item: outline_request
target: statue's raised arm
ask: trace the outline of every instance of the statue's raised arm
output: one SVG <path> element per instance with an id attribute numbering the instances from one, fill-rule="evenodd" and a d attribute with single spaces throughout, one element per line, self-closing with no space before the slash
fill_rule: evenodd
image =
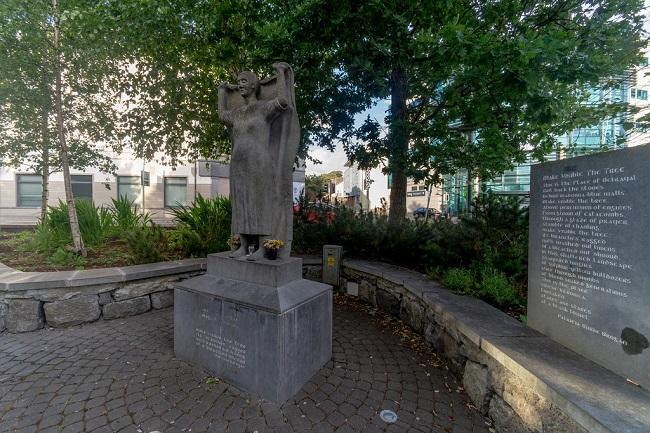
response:
<path id="1" fill-rule="evenodd" d="M 291 70 L 290 66 L 286 63 L 283 62 L 273 63 L 273 67 L 276 71 L 277 82 L 276 86 L 277 92 L 277 99 L 278 103 L 281 107 L 286 108 L 289 104 L 289 90 L 287 86 L 286 77 L 286 73 Z"/>
<path id="2" fill-rule="evenodd" d="M 232 234 L 240 238 L 240 247 L 231 253 L 232 258 L 247 256 L 250 261 L 263 258 L 264 251 L 261 247 L 264 241 L 270 239 L 281 240 L 285 245 L 280 251 L 280 257 L 289 257 L 292 238 L 292 193 L 293 165 L 299 142 L 300 132 L 295 102 L 293 71 L 286 62 L 273 63 L 276 74 L 262 81 L 252 72 L 244 71 L 238 75 L 237 85 L 223 84 L 219 87 L 219 119 L 229 127 L 232 143 L 232 151 L 230 169 L 230 190 L 232 205 Z"/>
<path id="3" fill-rule="evenodd" d="M 235 92 L 238 88 L 237 85 L 227 84 L 229 83 L 224 83 L 219 86 L 218 93 L 218 109 L 219 119 L 227 125 L 232 127 L 232 122 L 231 115 L 234 108 L 235 98 Z M 240 102 L 239 106 L 243 105 Z"/>

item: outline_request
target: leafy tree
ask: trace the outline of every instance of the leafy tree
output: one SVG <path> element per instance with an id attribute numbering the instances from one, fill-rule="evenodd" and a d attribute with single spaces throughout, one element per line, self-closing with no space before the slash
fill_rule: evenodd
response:
<path id="1" fill-rule="evenodd" d="M 3 59 L 0 70 L 0 164 L 16 167 L 25 166 L 41 175 L 43 180 L 41 215 L 43 220 L 47 206 L 49 175 L 57 171 L 63 171 L 70 223 L 76 252 L 85 253 L 76 215 L 70 180 L 69 167 L 80 169 L 97 166 L 105 172 L 114 171 L 114 164 L 96 144 L 100 142 L 109 143 L 115 136 L 113 132 L 114 118 L 113 101 L 103 95 L 104 81 L 111 71 L 114 77 L 118 64 L 108 56 L 107 22 L 99 17 L 97 6 L 85 1 L 65 0 L 61 3 L 57 0 L 33 0 L 27 1 L 7 0 L 0 3 L 0 54 Z"/>
<path id="2" fill-rule="evenodd" d="M 296 94 L 302 131 L 301 156 L 306 156 L 309 145 L 319 145 L 333 149 L 337 138 L 354 125 L 354 118 L 349 114 L 362 111 L 371 105 L 343 74 L 334 74 L 339 62 L 332 55 L 325 53 L 319 38 L 290 37 L 283 20 L 291 18 L 290 11 L 300 2 L 233 0 L 214 2 L 197 2 L 193 0 L 171 0 L 163 3 L 152 0 L 139 2 L 107 2 L 102 9 L 119 30 L 111 37 L 129 66 L 125 71 L 126 77 L 115 84 L 111 91 L 128 101 L 119 130 L 130 139 L 121 144 L 132 147 L 137 157 L 153 159 L 159 151 L 164 154 L 165 162 L 173 164 L 185 158 L 206 157 L 219 157 L 230 154 L 230 144 L 225 126 L 217 118 L 217 89 L 220 82 L 234 81 L 240 69 L 248 69 L 265 78 L 272 72 L 269 65 L 278 60 L 288 61 L 294 69 L 296 78 Z"/>
<path id="3" fill-rule="evenodd" d="M 329 180 L 330 181 L 335 181 L 335 180 L 343 177 L 343 172 L 340 170 L 333 170 L 335 171 L 330 171 L 330 172 L 323 175 L 325 179 Z"/>
<path id="4" fill-rule="evenodd" d="M 639 51 L 642 46 L 643 2 L 636 0 L 551 1 L 520 2 L 512 0 L 439 2 L 355 1 L 310 0 L 290 2 L 279 19 L 261 26 L 260 35 L 268 35 L 266 49 L 275 56 L 298 60 L 311 56 L 330 59 L 326 64 L 314 64 L 319 73 L 336 81 L 338 95 L 352 97 L 353 103 L 334 111 L 331 105 L 315 103 L 317 112 L 331 113 L 330 134 L 341 137 L 349 154 L 362 168 L 376 166 L 385 158 L 393 180 L 390 207 L 391 224 L 399 224 L 405 213 L 406 178 L 409 174 L 417 180 L 438 181 L 440 175 L 466 168 L 472 177 L 488 178 L 523 160 L 528 149 L 540 158 L 559 145 L 557 137 L 569 130 L 593 124 L 604 118 L 628 109 L 624 104 L 614 101 L 593 105 L 585 104 L 589 99 L 589 88 L 611 89 L 621 84 L 616 79 L 639 60 Z M 390 97 L 390 112 L 386 120 L 389 132 L 385 135 L 376 121 L 369 119 L 359 128 L 353 128 L 351 120 L 359 108 Z M 316 79 L 320 85 L 328 83 L 328 78 Z"/>
<path id="5" fill-rule="evenodd" d="M 245 67 L 265 76 L 272 61 L 285 60 L 296 69 L 298 109 L 303 130 L 303 151 L 312 144 L 330 147 L 340 138 L 352 160 L 363 169 L 385 163 L 392 176 L 390 223 L 399 225 L 404 218 L 407 175 L 429 183 L 448 173 L 466 168 L 472 177 L 489 178 L 524 158 L 528 149 L 540 157 L 558 145 L 557 137 L 568 130 L 591 124 L 628 108 L 617 101 L 588 106 L 589 88 L 614 88 L 617 77 L 638 60 L 642 39 L 642 2 L 638 0 L 546 1 L 519 2 L 514 0 L 441 2 L 430 0 L 420 2 L 329 0 L 289 0 L 198 2 L 192 0 L 146 1 L 138 2 L 103 2 L 103 8 L 120 29 L 113 37 L 128 61 L 130 78 L 120 82 L 119 92 L 140 103 L 130 106 L 122 126 L 138 156 L 150 156 L 162 149 L 171 162 L 194 152 L 223 154 L 229 152 L 225 127 L 217 122 L 217 85 Z M 391 99 L 386 134 L 372 118 L 355 128 L 354 117 L 381 99 Z"/>
<path id="6" fill-rule="evenodd" d="M 321 201 L 324 197 L 327 190 L 328 180 L 322 175 L 307 175 L 305 178 L 305 194 L 306 198 L 310 201 Z"/>
<path id="7" fill-rule="evenodd" d="M 128 147 L 134 150 L 136 157 L 167 163 L 174 165 L 184 159 L 196 159 L 199 155 L 216 158 L 229 154 L 230 146 L 225 127 L 218 121 L 218 84 L 224 81 L 236 70 L 239 54 L 227 41 L 220 41 L 206 36 L 204 27 L 209 22 L 215 25 L 228 14 L 230 1 L 220 2 L 198 2 L 190 0 L 106 2 L 102 9 L 105 20 L 114 23 L 116 31 L 111 37 L 111 43 L 125 66 L 118 78 L 107 85 L 114 97 L 122 100 L 118 128 L 121 134 L 129 139 L 117 143 L 120 149 Z M 245 11 L 235 18 L 241 25 L 245 25 Z"/>
<path id="8" fill-rule="evenodd" d="M 333 171 L 325 174 L 315 175 L 307 175 L 305 179 L 305 194 L 309 201 L 322 201 L 327 193 L 329 184 L 342 176 L 342 171 Z"/>

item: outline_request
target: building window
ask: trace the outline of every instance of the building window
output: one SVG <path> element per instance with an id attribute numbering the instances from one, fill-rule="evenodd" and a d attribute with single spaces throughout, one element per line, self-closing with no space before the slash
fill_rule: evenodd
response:
<path id="1" fill-rule="evenodd" d="M 416 186 L 412 186 L 411 189 L 411 191 L 417 191 L 418 187 Z"/>
<path id="2" fill-rule="evenodd" d="M 186 205 L 187 189 L 187 178 L 183 177 L 165 177 L 164 182 L 164 203 L 167 208 L 177 207 L 180 205 Z"/>
<path id="3" fill-rule="evenodd" d="M 140 203 L 140 194 L 142 189 L 141 184 L 141 180 L 140 176 L 117 176 L 117 189 L 118 197 L 125 197 L 132 202 Z"/>
<path id="4" fill-rule="evenodd" d="M 42 178 L 40 175 L 28 174 L 17 175 L 17 207 L 40 207 L 42 198 Z"/>
<path id="5" fill-rule="evenodd" d="M 427 190 L 426 186 L 419 186 L 419 190 L 423 191 L 422 190 L 426 191 Z"/>
<path id="6" fill-rule="evenodd" d="M 649 91 L 640 89 L 632 88 L 631 91 L 631 98 L 634 99 L 644 100 L 648 100 L 648 92 Z"/>
<path id="7" fill-rule="evenodd" d="M 92 200 L 93 198 L 92 194 L 93 190 L 92 183 L 92 175 L 71 175 L 71 181 L 73 196 L 76 198 L 82 198 Z"/>

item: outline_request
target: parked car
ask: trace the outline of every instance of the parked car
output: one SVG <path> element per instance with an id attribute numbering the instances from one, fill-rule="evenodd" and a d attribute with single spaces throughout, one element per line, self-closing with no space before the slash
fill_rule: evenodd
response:
<path id="1" fill-rule="evenodd" d="M 426 218 L 425 217 L 427 213 L 427 209 L 422 207 L 423 208 L 418 208 L 412 212 L 415 219 L 424 218 Z M 441 213 L 437 210 L 432 208 L 428 208 L 428 214 L 429 218 L 439 218 L 440 214 Z"/>

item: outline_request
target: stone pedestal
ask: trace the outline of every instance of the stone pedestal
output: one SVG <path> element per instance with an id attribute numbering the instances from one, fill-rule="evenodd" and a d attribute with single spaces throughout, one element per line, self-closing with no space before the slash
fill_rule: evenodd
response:
<path id="1" fill-rule="evenodd" d="M 295 258 L 283 260 L 250 262 L 243 259 L 230 259 L 225 252 L 208 256 L 208 270 L 206 275 L 183 281 L 176 286 L 174 302 L 174 349 L 177 357 L 204 368 L 216 376 L 243 390 L 280 404 L 291 397 L 331 358 L 332 344 L 332 289 L 329 285 L 302 279 L 302 260 Z"/>

